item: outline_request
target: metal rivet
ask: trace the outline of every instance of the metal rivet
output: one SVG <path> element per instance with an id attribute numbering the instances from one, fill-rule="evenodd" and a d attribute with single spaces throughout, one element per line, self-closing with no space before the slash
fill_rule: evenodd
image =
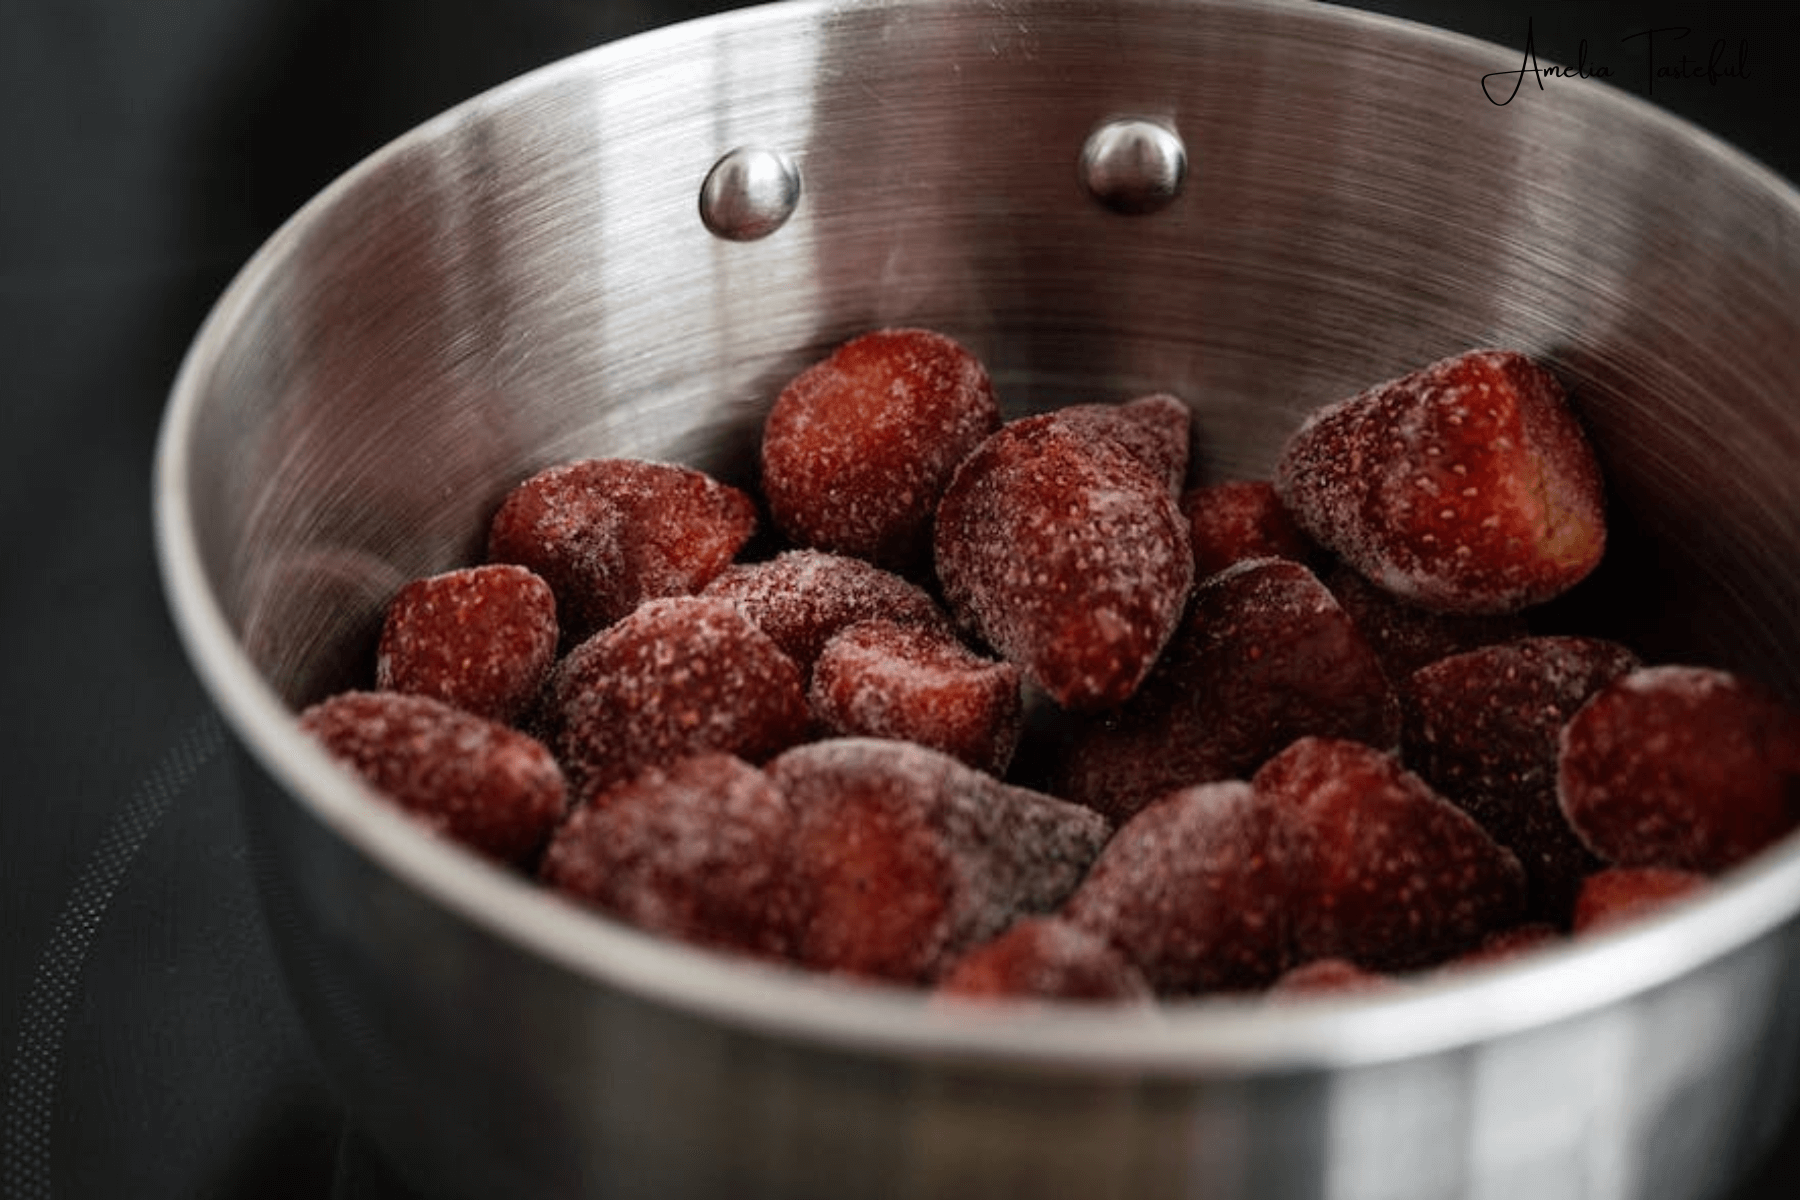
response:
<path id="1" fill-rule="evenodd" d="M 701 186 L 699 201 L 700 216 L 707 229 L 717 236 L 732 241 L 753 241 L 767 236 L 782 226 L 795 210 L 800 196 L 800 175 L 790 159 L 777 151 L 743 146 L 727 153 L 714 164 Z"/>
<path id="2" fill-rule="evenodd" d="M 1120 118 L 1103 123 L 1090 134 L 1083 149 L 1080 164 L 1081 178 L 1095 199 L 1114 211 L 1130 214 L 1150 213 L 1166 206 L 1179 194 L 1187 174 L 1187 151 L 1176 132 L 1155 121 L 1139 118 Z"/>

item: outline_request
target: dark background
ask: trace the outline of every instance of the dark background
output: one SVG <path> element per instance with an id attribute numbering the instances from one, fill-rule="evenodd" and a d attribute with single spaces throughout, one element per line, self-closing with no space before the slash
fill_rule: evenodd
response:
<path id="1" fill-rule="evenodd" d="M 0 1193 L 6 1200 L 402 1196 L 360 1143 L 315 1067 L 273 976 L 249 887 L 217 721 L 184 662 L 166 618 L 153 560 L 149 511 L 150 454 L 161 407 L 187 341 L 230 276 L 281 220 L 332 178 L 394 135 L 485 87 L 585 47 L 720 5 L 682 0 L 0 0 L 0 515 L 0 1141 Z M 1515 103 L 1555 103 L 1558 89 L 1619 85 L 1699 122 L 1791 179 L 1800 179 L 1800 54 L 1777 5 L 1738 3 L 1543 5 L 1419 2 L 1360 5 L 1458 29 L 1508 46 L 1494 70 L 1517 70 L 1529 26 L 1540 62 L 1604 64 L 1612 79 L 1525 81 Z M 1750 74 L 1716 81 L 1649 76 L 1641 31 L 1653 29 L 1658 64 L 1704 60 L 1715 38 Z M 1800 1128 L 1741 1200 L 1794 1196 Z"/>

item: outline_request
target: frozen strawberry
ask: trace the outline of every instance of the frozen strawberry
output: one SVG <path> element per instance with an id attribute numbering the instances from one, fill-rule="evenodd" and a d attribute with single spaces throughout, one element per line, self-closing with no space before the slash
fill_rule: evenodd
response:
<path id="1" fill-rule="evenodd" d="M 843 736 L 868 736 L 913 741 L 947 753 L 973 767 L 996 775 L 1003 774 L 1017 745 L 1022 723 L 1021 672 L 1016 665 L 980 657 L 947 632 L 873 619 L 847 627 L 827 644 L 816 665 L 809 692 L 813 715 L 828 733 Z"/>
<path id="2" fill-rule="evenodd" d="M 937 571 L 952 612 L 1005 658 L 1018 663 L 1058 704 L 1076 710 L 1110 707 L 1132 695 L 1179 622 L 1193 577 L 1185 524 L 1168 487 L 1110 439 L 1075 429 L 1050 413 L 1013 422 L 982 443 L 959 467 L 939 509 L 935 534 Z"/>
<path id="3" fill-rule="evenodd" d="M 1525 636 L 1531 631 L 1522 614 L 1459 614 L 1434 612 L 1398 598 L 1339 563 L 1327 568 L 1321 577 L 1372 647 L 1391 680 L 1402 683 L 1411 673 L 1444 657 Z"/>
<path id="4" fill-rule="evenodd" d="M 1106 940 L 1055 917 L 1027 917 L 1016 922 L 1001 935 L 968 951 L 949 967 L 936 987 L 939 994 L 963 999 L 1025 999 L 1106 1002 L 1148 1001 L 1154 995 L 1142 974 Z"/>
<path id="5" fill-rule="evenodd" d="M 801 740 L 807 732 L 808 714 L 799 668 L 728 600 L 699 597 L 673 597 L 644 602 L 635 612 L 576 647 L 556 666 L 546 687 L 544 718 L 551 745 L 581 797 L 631 777 L 643 769 L 707 751 L 725 752 L 758 763 Z"/>
<path id="6" fill-rule="evenodd" d="M 797 746 L 774 759 L 765 770 L 796 807 L 797 821 L 791 868 L 804 915 L 795 951 L 799 961 L 818 969 L 903 982 L 928 983 L 967 948 L 995 936 L 1021 915 L 1049 913 L 1072 890 L 1110 832 L 1104 821 L 1091 811 L 998 781 L 945 755 L 913 743 L 846 737 Z"/>
<path id="7" fill-rule="evenodd" d="M 1612 867 L 1597 871 L 1584 882 L 1574 907 L 1573 930 L 1578 935 L 1616 927 L 1652 913 L 1675 901 L 1697 894 L 1710 885 L 1710 878 L 1703 873 L 1668 867 Z"/>
<path id="8" fill-rule="evenodd" d="M 772 957 L 785 957 L 795 917 L 786 859 L 795 819 L 790 803 L 758 769 L 728 754 L 702 754 L 650 769 L 603 791 L 571 815 L 555 833 L 538 868 L 541 878 L 556 890 L 645 930 L 695 943 Z"/>
<path id="9" fill-rule="evenodd" d="M 1242 560 L 1279 556 L 1311 565 L 1321 555 L 1318 547 L 1299 528 L 1268 481 L 1229 481 L 1191 488 L 1180 495 L 1180 507 L 1189 524 L 1190 543 L 1195 559 L 1195 577 L 1198 582 Z"/>
<path id="10" fill-rule="evenodd" d="M 568 791 L 564 775 L 548 749 L 530 736 L 429 697 L 392 692 L 345 692 L 311 706 L 301 713 L 299 726 L 367 784 L 427 828 L 495 860 L 518 865 L 537 852 L 566 810 Z"/>
<path id="11" fill-rule="evenodd" d="M 1304 530 L 1382 588 L 1424 607 L 1447 612 L 1498 613 L 1516 611 L 1559 595 L 1589 574 L 1602 558 L 1606 535 L 1601 475 L 1589 444 L 1556 378 L 1519 352 L 1482 349 L 1446 359 L 1315 412 L 1289 440 L 1278 463 L 1275 482 L 1282 499 Z"/>
<path id="12" fill-rule="evenodd" d="M 515 723 L 525 714 L 554 662 L 559 638 L 554 597 L 546 582 L 522 566 L 496 564 L 456 570 L 411 582 L 394 597 L 386 611 L 376 659 L 377 688 L 431 696 L 471 712 L 504 723 Z"/>
<path id="13" fill-rule="evenodd" d="M 1087 436 L 1099 436 L 1111 440 L 1136 458 L 1152 475 L 1165 481 L 1172 492 L 1179 493 L 1186 478 L 1191 448 L 1191 412 L 1183 400 L 1166 393 L 1154 393 L 1119 404 L 1077 404 L 1055 410 L 1056 419 Z"/>
<path id="14" fill-rule="evenodd" d="M 1302 958 L 1342 956 L 1372 970 L 1402 971 L 1430 965 L 1472 948 L 1490 931 L 1516 923 L 1523 908 L 1525 878 L 1517 859 L 1485 833 L 1475 821 L 1401 766 L 1397 757 L 1351 741 L 1304 737 L 1265 764 L 1251 782 L 1262 803 L 1281 808 L 1292 839 L 1296 901 L 1290 909 L 1296 953 Z"/>
<path id="15" fill-rule="evenodd" d="M 1070 924 L 1107 939 L 1138 967 L 1160 995 L 1181 995 L 1254 989 L 1267 985 L 1289 965 L 1290 927 L 1296 895 L 1292 858 L 1281 813 L 1241 781 L 1223 781 L 1180 790 L 1147 807 L 1119 827 L 1061 913 Z"/>
<path id="16" fill-rule="evenodd" d="M 1528 637 L 1447 657 L 1415 672 L 1401 688 L 1405 720 L 1401 751 L 1407 765 L 1519 857 L 1530 883 L 1530 910 L 1539 917 L 1565 925 L 1582 878 L 1601 865 L 1563 815 L 1557 793 L 1557 764 L 1562 727 L 1595 692 L 1640 665 L 1634 652 L 1619 644 L 1593 637 Z"/>
<path id="17" fill-rule="evenodd" d="M 952 631 L 950 618 L 921 586 L 856 558 L 810 549 L 788 550 L 766 561 L 733 564 L 706 586 L 702 594 L 732 600 L 809 675 L 825 643 L 849 624 L 880 618 L 906 625 Z"/>
<path id="18" fill-rule="evenodd" d="M 1347 959 L 1339 957 L 1324 957 L 1313 959 L 1290 968 L 1274 981 L 1266 994 L 1276 999 L 1310 996 L 1343 995 L 1385 991 L 1395 986 L 1395 981 L 1386 974 L 1366 969 Z"/>
<path id="19" fill-rule="evenodd" d="M 1285 558 L 1244 561 L 1199 583 L 1181 629 L 1138 694 L 1120 708 L 1069 734 L 1051 775 L 1053 791 L 1121 821 L 1165 792 L 1200 782 L 1247 777 L 1269 757 L 1303 735 L 1344 737 L 1391 749 L 1398 744 L 1400 712 L 1396 698 L 1371 649 L 1332 596 L 1305 566 Z"/>
<path id="20" fill-rule="evenodd" d="M 644 599 L 696 593 L 731 562 L 756 528 L 755 508 L 746 494 L 694 469 L 668 464 L 607 457 L 549 467 L 511 490 L 490 523 L 487 551 L 490 562 L 522 564 L 543 578 L 553 590 L 566 641 L 574 643 L 630 613 Z"/>
<path id="21" fill-rule="evenodd" d="M 1000 413 L 987 372 L 977 357 L 948 337 L 920 329 L 884 329 L 854 338 L 786 384 L 766 419 L 761 446 L 762 488 L 776 526 L 796 544 L 844 553 L 895 569 L 908 569 L 926 560 L 932 514 L 958 463 L 1000 424 Z"/>
<path id="22" fill-rule="evenodd" d="M 1561 744 L 1558 784 L 1562 809 L 1577 833 L 1605 861 L 1620 866 L 1669 866 L 1710 873 L 1732 867 L 1784 836 L 1800 819 L 1800 713 L 1759 685 L 1729 672 L 1693 666 L 1654 666 L 1631 672 L 1598 693 L 1568 722 Z"/>

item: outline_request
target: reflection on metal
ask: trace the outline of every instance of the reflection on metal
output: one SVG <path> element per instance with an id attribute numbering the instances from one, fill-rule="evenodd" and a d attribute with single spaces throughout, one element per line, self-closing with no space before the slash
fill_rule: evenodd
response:
<path id="1" fill-rule="evenodd" d="M 1127 214 L 1151 213 L 1167 206 L 1180 194 L 1188 173 L 1188 150 L 1176 132 L 1157 122 L 1139 118 L 1122 118 L 1109 121 L 1096 128 L 1085 143 L 1080 162 L 1081 178 L 1092 195 L 1109 208 Z"/>
<path id="2" fill-rule="evenodd" d="M 706 227 L 717 236 L 732 241 L 754 241 L 768 236 L 784 225 L 800 202 L 801 186 L 799 171 L 788 156 L 773 150 L 745 147 L 732 150 L 720 159 L 707 174 L 700 191 L 699 210 Z"/>

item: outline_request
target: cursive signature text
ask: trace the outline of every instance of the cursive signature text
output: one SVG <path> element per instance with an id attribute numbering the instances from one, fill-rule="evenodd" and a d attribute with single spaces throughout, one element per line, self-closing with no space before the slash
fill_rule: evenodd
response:
<path id="1" fill-rule="evenodd" d="M 1645 54 L 1646 90 L 1651 95 L 1658 79 L 1704 79 L 1713 85 L 1726 78 L 1744 79 L 1750 76 L 1747 41 L 1740 40 L 1734 49 L 1724 37 L 1713 41 L 1703 59 L 1683 52 L 1674 62 L 1669 59 L 1669 43 L 1686 40 L 1693 30 L 1685 26 L 1669 26 L 1643 30 L 1620 39 L 1623 44 L 1642 39 Z M 1615 74 L 1609 65 L 1589 61 L 1589 44 L 1586 38 L 1580 40 L 1575 65 L 1540 65 L 1535 49 L 1533 25 L 1529 17 L 1522 64 L 1518 70 L 1489 72 L 1481 77 L 1483 92 L 1494 105 L 1503 106 L 1514 100 L 1526 76 L 1532 77 L 1542 92 L 1545 79 L 1612 79 Z M 1663 50 L 1663 59 L 1658 62 L 1658 46 Z"/>

